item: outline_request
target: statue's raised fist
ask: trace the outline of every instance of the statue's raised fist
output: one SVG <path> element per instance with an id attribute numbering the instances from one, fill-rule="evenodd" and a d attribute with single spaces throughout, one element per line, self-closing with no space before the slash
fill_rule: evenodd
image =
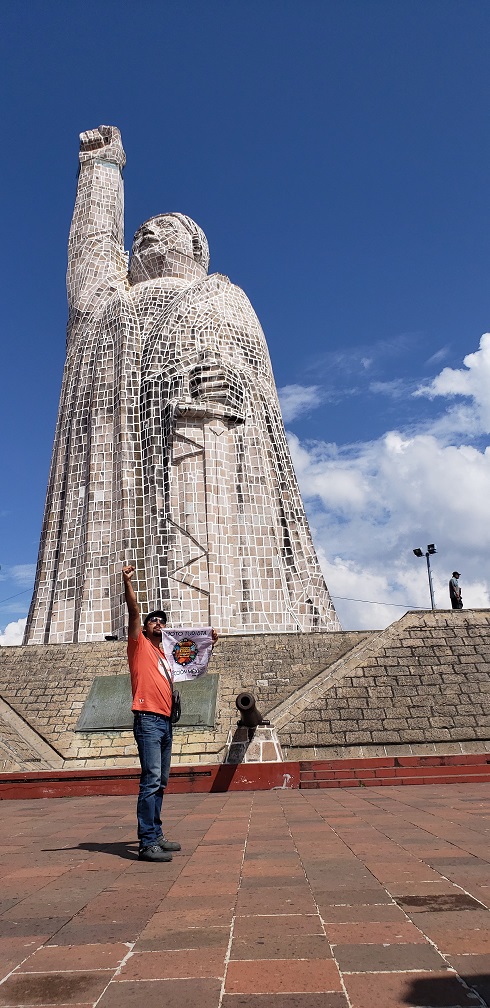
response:
<path id="1" fill-rule="evenodd" d="M 82 163 L 89 160 L 100 159 L 106 160 L 118 164 L 122 169 L 126 160 L 122 144 L 120 132 L 116 127 L 102 125 L 97 129 L 89 130 L 80 134 L 80 160 Z"/>

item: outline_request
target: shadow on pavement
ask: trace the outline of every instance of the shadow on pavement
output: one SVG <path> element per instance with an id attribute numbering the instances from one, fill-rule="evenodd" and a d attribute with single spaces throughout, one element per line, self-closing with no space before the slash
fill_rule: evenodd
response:
<path id="1" fill-rule="evenodd" d="M 461 975 L 448 973 L 447 977 L 424 978 L 411 980 L 407 990 L 403 997 L 403 1003 L 418 1008 L 434 1008 L 448 1006 L 452 1008 L 463 1008 L 472 1004 L 476 1007 L 474 991 L 478 993 L 483 1000 L 480 1005 L 490 1007 L 490 974 Z M 464 987 L 462 981 L 470 988 L 469 991 Z"/>
<path id="2" fill-rule="evenodd" d="M 214 780 L 210 788 L 210 793 L 217 792 L 227 792 L 235 774 L 241 763 L 236 764 L 224 764 L 219 767 Z"/>
<path id="3" fill-rule="evenodd" d="M 138 843 L 125 843 L 121 842 L 111 843 L 103 843 L 87 842 L 81 843 L 74 847 L 66 847 L 50 849 L 43 849 L 47 852 L 56 851 L 69 851 L 84 850 L 90 852 L 101 852 L 113 855 L 128 860 L 138 860 Z"/>

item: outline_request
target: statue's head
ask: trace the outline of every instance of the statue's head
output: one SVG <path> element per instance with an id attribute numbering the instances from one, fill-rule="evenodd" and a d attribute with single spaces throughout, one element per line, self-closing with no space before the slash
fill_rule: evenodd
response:
<path id="1" fill-rule="evenodd" d="M 144 223 L 138 230 L 134 238 L 129 269 L 130 284 L 136 284 L 146 280 L 167 276 L 175 276 L 192 281 L 206 275 L 209 264 L 209 252 L 207 240 L 201 228 L 187 216 L 175 212 L 154 217 Z"/>

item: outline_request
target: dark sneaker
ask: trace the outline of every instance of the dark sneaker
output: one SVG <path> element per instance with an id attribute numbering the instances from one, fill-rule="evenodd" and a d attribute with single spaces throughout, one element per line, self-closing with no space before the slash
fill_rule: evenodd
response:
<path id="1" fill-rule="evenodd" d="M 157 842 L 161 850 L 168 852 L 173 852 L 180 851 L 181 847 L 180 843 L 167 840 L 163 835 Z"/>
<path id="2" fill-rule="evenodd" d="M 172 854 L 163 849 L 158 843 L 139 850 L 139 860 L 154 862 L 166 862 L 172 860 Z"/>

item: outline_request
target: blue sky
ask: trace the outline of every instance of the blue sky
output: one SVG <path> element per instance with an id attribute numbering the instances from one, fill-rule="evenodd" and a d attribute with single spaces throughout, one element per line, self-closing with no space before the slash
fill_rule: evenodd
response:
<path id="1" fill-rule="evenodd" d="M 345 627 L 384 626 L 410 606 L 428 604 L 425 565 L 412 556 L 412 547 L 436 541 L 440 551 L 434 562 L 437 605 L 447 605 L 447 578 L 454 566 L 461 570 L 465 604 L 488 605 L 490 584 L 488 515 L 490 403 L 490 346 L 479 338 L 490 328 L 488 54 L 490 7 L 485 0 L 395 3 L 390 0 L 167 0 L 30 2 L 3 5 L 0 71 L 2 78 L 4 155 L 1 162 L 4 234 L 1 249 L 3 327 L 1 420 L 0 591 L 0 641 L 16 639 L 30 599 L 64 357 L 66 243 L 75 194 L 79 132 L 103 123 L 120 126 L 126 151 L 126 248 L 140 222 L 157 213 L 175 209 L 194 217 L 209 237 L 212 271 L 225 273 L 248 293 L 266 332 L 299 480 L 332 595 L 374 600 L 378 605 L 337 602 Z"/>

